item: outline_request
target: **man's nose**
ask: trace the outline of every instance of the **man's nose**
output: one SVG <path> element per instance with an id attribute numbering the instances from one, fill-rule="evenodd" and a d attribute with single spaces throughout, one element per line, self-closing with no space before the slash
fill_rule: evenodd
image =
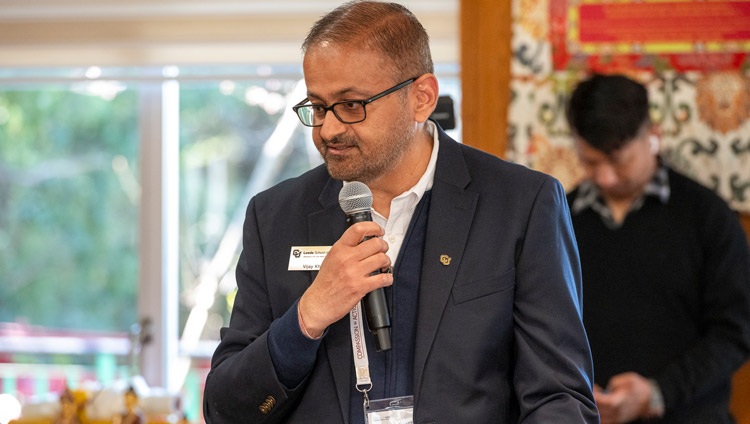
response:
<path id="1" fill-rule="evenodd" d="M 320 131 L 320 135 L 322 139 L 329 140 L 334 138 L 338 135 L 344 132 L 346 124 L 342 123 L 335 115 L 332 110 L 327 110 L 326 114 L 321 127 L 319 127 Z"/>
<path id="2" fill-rule="evenodd" d="M 614 168 L 610 165 L 606 164 L 599 164 L 593 171 L 593 179 L 596 184 L 600 187 L 606 188 L 611 187 L 616 184 L 619 180 L 617 173 Z"/>

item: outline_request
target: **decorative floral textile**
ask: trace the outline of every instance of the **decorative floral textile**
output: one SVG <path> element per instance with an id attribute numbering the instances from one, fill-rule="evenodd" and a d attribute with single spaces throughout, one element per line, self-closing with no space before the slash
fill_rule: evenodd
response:
<path id="1" fill-rule="evenodd" d="M 589 9 L 597 7 L 628 7 L 629 3 L 570 0 L 513 0 L 513 28 L 511 74 L 512 99 L 509 110 L 509 138 L 507 158 L 555 176 L 570 190 L 584 176 L 574 153 L 564 113 L 565 99 L 580 78 L 592 71 L 625 74 L 645 84 L 649 89 L 652 117 L 661 134 L 661 154 L 668 163 L 714 190 L 738 211 L 750 212 L 750 52 L 750 39 L 729 39 L 713 42 L 681 40 L 657 43 L 658 31 L 646 31 L 650 28 L 626 27 L 616 20 L 621 35 L 632 37 L 632 42 L 584 42 L 576 39 L 588 24 L 594 26 L 603 34 L 608 34 L 593 19 Z M 728 25 L 743 26 L 742 31 L 727 32 L 750 34 L 750 19 L 744 20 L 744 14 L 750 13 L 750 1 L 711 3 L 711 12 L 720 13 L 722 7 L 736 6 L 727 19 Z M 680 0 L 669 4 L 678 12 L 692 10 L 694 0 Z M 667 2 L 652 1 L 645 5 L 638 2 L 634 13 L 647 13 L 646 7 L 663 8 Z M 685 32 L 685 37 L 700 37 L 698 29 Z M 689 14 L 677 16 L 689 24 Z"/>

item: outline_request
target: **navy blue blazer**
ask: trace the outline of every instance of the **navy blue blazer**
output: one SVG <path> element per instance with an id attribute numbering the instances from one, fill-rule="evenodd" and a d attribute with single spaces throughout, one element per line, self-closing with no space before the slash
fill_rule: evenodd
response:
<path id="1" fill-rule="evenodd" d="M 439 129 L 440 145 L 431 197 L 419 295 L 413 378 L 415 401 L 415 423 L 597 423 L 598 416 L 591 388 L 593 369 L 589 346 L 581 318 L 581 274 L 578 253 L 564 192 L 559 182 L 547 175 L 508 162 L 455 141 Z M 353 364 L 347 316 L 330 327 L 318 350 L 315 366 L 299 387 L 289 389 L 279 382 L 268 349 L 268 327 L 291 308 L 315 278 L 315 272 L 287 271 L 291 246 L 331 246 L 346 229 L 345 217 L 337 201 L 342 182 L 331 179 L 323 165 L 256 195 L 249 203 L 244 227 L 243 246 L 237 269 L 238 290 L 229 327 L 222 329 L 220 343 L 213 358 L 204 393 L 204 415 L 208 423 L 348 423 Z M 440 263 L 441 254 L 453 258 L 448 266 Z"/>

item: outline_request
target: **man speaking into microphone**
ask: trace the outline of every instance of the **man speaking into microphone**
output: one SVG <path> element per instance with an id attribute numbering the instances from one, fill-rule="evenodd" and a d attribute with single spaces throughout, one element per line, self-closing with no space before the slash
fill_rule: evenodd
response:
<path id="1" fill-rule="evenodd" d="M 464 423 L 597 423 L 598 416 L 592 392 L 592 365 L 590 351 L 581 318 L 580 265 L 564 191 L 554 178 L 505 161 L 452 140 L 430 117 L 439 96 L 426 32 L 413 13 L 395 3 L 359 1 L 344 4 L 316 22 L 303 42 L 303 67 L 307 96 L 293 107 L 303 125 L 312 127 L 313 140 L 326 164 L 256 195 L 248 205 L 244 227 L 243 248 L 236 270 L 238 289 L 229 326 L 222 330 L 204 392 L 204 417 L 208 423 Z M 354 212 L 343 204 L 360 196 L 348 194 L 350 185 L 362 183 L 368 191 L 370 219 L 347 220 Z M 379 310 L 376 320 L 389 330 L 379 333 L 368 322 L 371 303 Z M 361 302 L 370 293 L 383 294 L 377 302 Z"/>

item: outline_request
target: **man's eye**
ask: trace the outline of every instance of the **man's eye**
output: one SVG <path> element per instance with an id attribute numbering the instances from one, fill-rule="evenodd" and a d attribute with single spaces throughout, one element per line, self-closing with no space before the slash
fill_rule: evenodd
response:
<path id="1" fill-rule="evenodd" d="M 362 106 L 360 103 L 351 101 L 353 102 L 344 102 L 339 104 L 339 107 L 343 110 L 347 112 L 356 112 L 360 110 L 361 110 Z"/>

